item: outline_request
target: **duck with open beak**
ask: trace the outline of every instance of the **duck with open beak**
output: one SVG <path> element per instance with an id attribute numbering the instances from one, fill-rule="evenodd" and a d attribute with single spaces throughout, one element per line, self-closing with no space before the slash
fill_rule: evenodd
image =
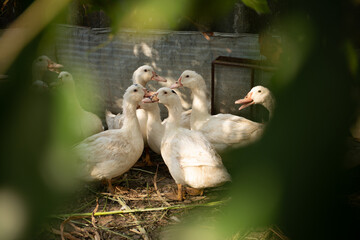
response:
<path id="1" fill-rule="evenodd" d="M 64 67 L 64 66 L 53 61 L 49 59 L 47 59 L 48 65 L 47 67 L 49 71 L 56 72 L 56 73 L 60 73 L 60 69 Z"/>
<path id="2" fill-rule="evenodd" d="M 235 104 L 242 104 L 239 108 L 239 110 L 241 110 L 249 106 L 254 104 L 255 103 L 253 99 L 252 100 L 252 96 L 253 92 L 249 92 L 243 99 L 238 99 L 240 100 L 235 101 Z"/>
<path id="3" fill-rule="evenodd" d="M 160 82 L 167 82 L 167 80 L 159 75 L 154 71 L 152 71 L 153 76 L 152 74 L 151 80 L 157 81 Z"/>
<path id="4" fill-rule="evenodd" d="M 151 91 L 150 91 L 146 89 L 146 94 L 145 92 L 144 98 L 149 98 L 150 99 L 152 95 L 153 95 L 157 92 Z"/>
<path id="5" fill-rule="evenodd" d="M 151 97 L 151 95 L 155 92 L 152 92 L 143 87 L 142 90 L 144 91 L 144 95 L 143 98 L 147 98 Z M 141 109 L 141 107 L 140 102 L 137 107 L 137 109 Z M 133 84 L 136 86 L 138 86 L 138 84 Z"/>
<path id="6" fill-rule="evenodd" d="M 181 75 L 179 78 L 175 83 L 170 86 L 171 90 L 172 89 L 178 88 L 183 86 L 183 85 L 181 81 L 181 77 L 182 79 Z"/>
<path id="7" fill-rule="evenodd" d="M 159 100 L 157 96 L 159 94 L 156 92 L 152 92 L 148 91 L 148 94 L 150 94 L 150 96 L 145 95 L 143 100 L 141 101 L 144 103 L 150 103 L 159 102 Z"/>

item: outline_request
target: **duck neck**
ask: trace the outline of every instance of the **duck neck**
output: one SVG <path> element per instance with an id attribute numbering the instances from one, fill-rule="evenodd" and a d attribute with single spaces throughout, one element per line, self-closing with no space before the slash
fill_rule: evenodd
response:
<path id="1" fill-rule="evenodd" d="M 192 89 L 193 97 L 192 109 L 191 120 L 192 122 L 204 119 L 211 115 L 208 113 L 208 106 L 206 94 L 206 87 L 205 82 L 201 82 L 196 88 Z"/>
<path id="2" fill-rule="evenodd" d="M 178 127 L 180 127 L 180 122 L 182 111 L 182 106 L 180 100 L 179 102 L 175 102 L 173 105 L 169 106 L 170 105 L 164 105 L 167 107 L 169 114 L 168 119 L 166 125 L 166 129 L 172 129 Z"/>
<path id="3" fill-rule="evenodd" d="M 270 96 L 263 104 L 263 105 L 269 112 L 269 118 L 272 118 L 275 105 L 275 103 L 274 99 Z"/>
<path id="4" fill-rule="evenodd" d="M 123 127 L 128 127 L 132 128 L 134 127 L 138 129 L 140 128 L 138 120 L 137 121 L 136 110 L 137 104 L 130 103 L 126 101 L 124 101 L 123 104 L 123 112 L 124 118 Z"/>
<path id="5" fill-rule="evenodd" d="M 134 74 L 133 77 L 133 84 L 138 84 L 144 87 L 146 87 L 146 83 L 148 83 L 137 74 Z"/>
<path id="6" fill-rule="evenodd" d="M 157 122 L 161 124 L 160 109 L 157 103 L 148 103 L 151 104 L 156 104 L 156 107 L 153 107 L 155 108 L 149 111 L 147 111 L 148 117 L 148 123 L 152 123 Z"/>
<path id="7" fill-rule="evenodd" d="M 38 80 L 43 81 L 44 75 L 45 73 L 46 72 L 35 67 L 33 67 L 32 72 L 33 77 L 33 81 L 37 81 Z"/>
<path id="8" fill-rule="evenodd" d="M 66 96 L 67 101 L 70 106 L 74 108 L 82 108 L 79 101 L 76 93 L 75 86 L 68 86 L 63 89 L 64 93 Z"/>

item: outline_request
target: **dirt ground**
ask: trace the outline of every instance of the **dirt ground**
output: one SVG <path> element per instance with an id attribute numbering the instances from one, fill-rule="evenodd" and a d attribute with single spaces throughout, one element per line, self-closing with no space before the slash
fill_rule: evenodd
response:
<path id="1" fill-rule="evenodd" d="M 58 214 L 52 216 L 40 234 L 39 239 L 68 239 L 72 240 L 81 239 L 112 239 L 116 240 L 129 239 L 172 239 L 165 236 L 167 228 L 180 224 L 187 215 L 197 208 L 207 208 L 216 211 L 222 203 L 226 202 L 227 198 L 221 195 L 225 188 L 206 189 L 203 196 L 191 196 L 186 193 L 186 199 L 181 202 L 171 199 L 176 186 L 160 156 L 153 153 L 150 158 L 154 161 L 155 166 L 144 167 L 135 165 L 129 172 L 113 180 L 113 185 L 116 189 L 115 195 L 108 192 L 107 185 L 99 182 L 86 185 L 73 200 L 58 210 Z M 276 226 L 270 226 L 265 229 L 256 229 L 235 236 L 230 239 L 267 239 L 287 239 Z"/>

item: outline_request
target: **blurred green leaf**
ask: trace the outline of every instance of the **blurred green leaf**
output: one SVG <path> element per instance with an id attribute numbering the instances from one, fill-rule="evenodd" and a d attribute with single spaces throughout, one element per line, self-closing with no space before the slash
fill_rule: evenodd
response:
<path id="1" fill-rule="evenodd" d="M 267 2 L 266 0 L 242 0 L 243 3 L 247 6 L 251 8 L 257 12 L 258 14 L 262 14 L 269 13 L 271 12 Z"/>
<path id="2" fill-rule="evenodd" d="M 347 58 L 350 71 L 354 76 L 356 75 L 358 68 L 358 58 L 355 50 L 353 44 L 349 41 L 348 40 L 345 44 Z"/>

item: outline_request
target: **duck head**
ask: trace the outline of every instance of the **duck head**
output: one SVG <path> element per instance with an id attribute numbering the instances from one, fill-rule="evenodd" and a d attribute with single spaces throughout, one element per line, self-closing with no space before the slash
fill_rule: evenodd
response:
<path id="1" fill-rule="evenodd" d="M 254 86 L 250 91 L 243 99 L 238 99 L 240 100 L 235 101 L 235 104 L 242 104 L 239 109 L 240 110 L 245 108 L 249 106 L 254 104 L 258 104 L 267 105 L 267 103 L 272 97 L 270 90 L 265 87 L 261 86 Z"/>
<path id="2" fill-rule="evenodd" d="M 60 72 L 60 68 L 63 68 L 63 65 L 57 63 L 53 61 L 48 57 L 44 55 L 42 55 L 34 60 L 33 65 L 34 70 L 41 71 L 45 72 L 47 70 L 58 73 Z"/>
<path id="3" fill-rule="evenodd" d="M 189 70 L 185 70 L 181 75 L 177 81 L 170 87 L 172 89 L 181 87 L 196 88 L 199 84 L 204 82 L 202 76 L 194 71 Z"/>
<path id="4" fill-rule="evenodd" d="M 139 85 L 145 86 L 147 82 L 152 81 L 150 80 L 162 82 L 166 82 L 168 81 L 164 78 L 158 75 L 151 66 L 145 65 L 144 65 L 140 67 L 133 73 L 133 82 L 136 83 L 141 84 Z"/>
<path id="5" fill-rule="evenodd" d="M 145 88 L 139 84 L 134 84 L 130 86 L 129 86 L 125 92 L 124 96 L 124 100 L 136 104 L 140 102 L 144 97 L 147 93 L 147 92 L 146 88 Z"/>
<path id="6" fill-rule="evenodd" d="M 71 86 L 75 86 L 75 84 L 72 76 L 69 72 L 64 71 L 60 72 L 60 73 L 58 77 L 59 81 L 57 85 Z"/>

